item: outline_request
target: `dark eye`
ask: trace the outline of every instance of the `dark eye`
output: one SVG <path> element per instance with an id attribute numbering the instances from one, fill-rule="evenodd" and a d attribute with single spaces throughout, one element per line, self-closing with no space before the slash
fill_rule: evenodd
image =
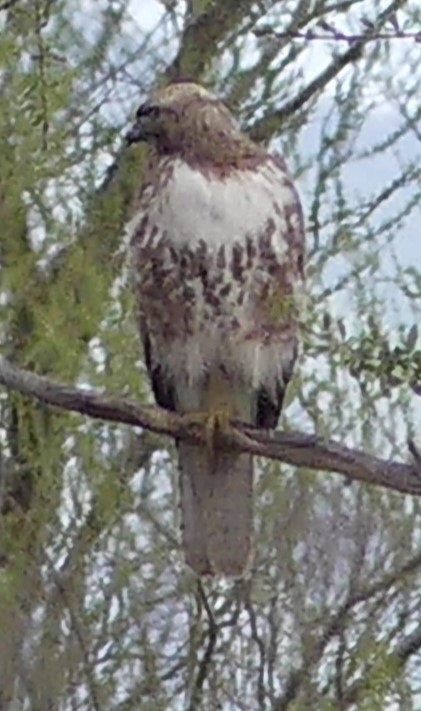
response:
<path id="1" fill-rule="evenodd" d="M 143 103 L 138 109 L 136 113 L 136 118 L 140 118 L 146 116 L 152 118 L 156 118 L 160 112 L 160 108 L 156 105 L 148 103 Z"/>

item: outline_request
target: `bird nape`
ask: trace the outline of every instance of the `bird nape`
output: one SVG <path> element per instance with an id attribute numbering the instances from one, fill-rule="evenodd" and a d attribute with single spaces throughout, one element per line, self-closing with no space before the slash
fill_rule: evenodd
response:
<path id="1" fill-rule="evenodd" d="M 183 542 L 186 559 L 198 575 L 243 576 L 251 563 L 253 547 L 253 468 L 250 454 L 220 450 L 217 432 L 233 418 L 260 427 L 275 427 L 281 410 L 284 393 L 296 362 L 298 339 L 298 293 L 303 283 L 304 231 L 301 203 L 283 159 L 251 141 L 240 129 L 225 104 L 201 86 L 187 81 L 156 90 L 138 110 L 135 124 L 127 136 L 128 143 L 146 142 L 151 146 L 148 172 L 132 207 L 131 219 L 127 227 L 130 239 L 138 325 L 156 403 L 187 418 L 199 418 L 210 434 L 207 447 L 178 441 Z"/>

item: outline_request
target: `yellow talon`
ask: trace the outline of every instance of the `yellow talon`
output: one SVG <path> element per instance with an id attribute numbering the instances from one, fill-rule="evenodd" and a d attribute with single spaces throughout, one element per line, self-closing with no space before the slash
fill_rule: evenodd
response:
<path id="1" fill-rule="evenodd" d="M 210 450 L 214 451 L 217 437 L 218 435 L 218 431 L 225 430 L 229 427 L 230 421 L 230 412 L 226 409 L 220 409 L 208 413 L 206 425 L 206 435 L 207 445 Z"/>
<path id="2" fill-rule="evenodd" d="M 230 413 L 228 408 L 221 408 L 210 411 L 203 411 L 188 413 L 184 414 L 183 418 L 187 424 L 195 424 L 203 426 L 205 431 L 206 445 L 209 452 L 209 456 L 213 461 L 214 457 L 218 433 L 219 432 L 228 429 L 230 425 Z"/>

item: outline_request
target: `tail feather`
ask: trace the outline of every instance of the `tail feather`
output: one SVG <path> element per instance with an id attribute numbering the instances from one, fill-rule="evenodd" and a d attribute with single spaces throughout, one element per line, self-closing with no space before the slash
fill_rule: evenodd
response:
<path id="1" fill-rule="evenodd" d="M 253 545 L 253 477 L 252 457 L 248 454 L 217 451 L 211 454 L 206 448 L 179 441 L 178 449 L 179 453 L 181 504 L 183 523 L 183 540 L 187 562 L 199 575 L 214 574 L 223 574 L 229 576 L 240 576 L 244 574 L 251 560 Z"/>

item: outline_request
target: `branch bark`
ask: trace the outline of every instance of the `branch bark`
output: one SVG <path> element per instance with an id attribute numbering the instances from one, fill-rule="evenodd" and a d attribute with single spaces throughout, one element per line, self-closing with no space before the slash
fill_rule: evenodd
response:
<path id="1" fill-rule="evenodd" d="M 166 76 L 169 81 L 185 76 L 200 79 L 214 56 L 216 46 L 236 27 L 246 18 L 254 4 L 254 0 L 219 0 L 219 2 L 210 3 L 208 9 L 200 14 L 192 22 L 188 22 L 185 28 L 181 39 L 179 52 L 166 72 Z"/>
<path id="2" fill-rule="evenodd" d="M 355 480 L 377 485 L 403 493 L 421 496 L 421 470 L 416 462 L 406 463 L 382 459 L 354 448 L 350 448 L 314 435 L 291 431 L 286 432 L 259 430 L 238 422 L 233 422 L 231 429 L 218 433 L 218 445 L 224 448 L 241 451 L 281 461 L 294 466 L 340 474 Z M 140 407 L 134 402 L 100 395 L 92 391 L 66 386 L 17 367 L 0 355 L 0 383 L 6 387 L 36 398 L 45 403 L 64 410 L 77 412 L 91 417 L 140 427 L 179 439 L 186 439 L 203 444 L 207 443 L 205 427 L 186 418 L 156 407 Z"/>

